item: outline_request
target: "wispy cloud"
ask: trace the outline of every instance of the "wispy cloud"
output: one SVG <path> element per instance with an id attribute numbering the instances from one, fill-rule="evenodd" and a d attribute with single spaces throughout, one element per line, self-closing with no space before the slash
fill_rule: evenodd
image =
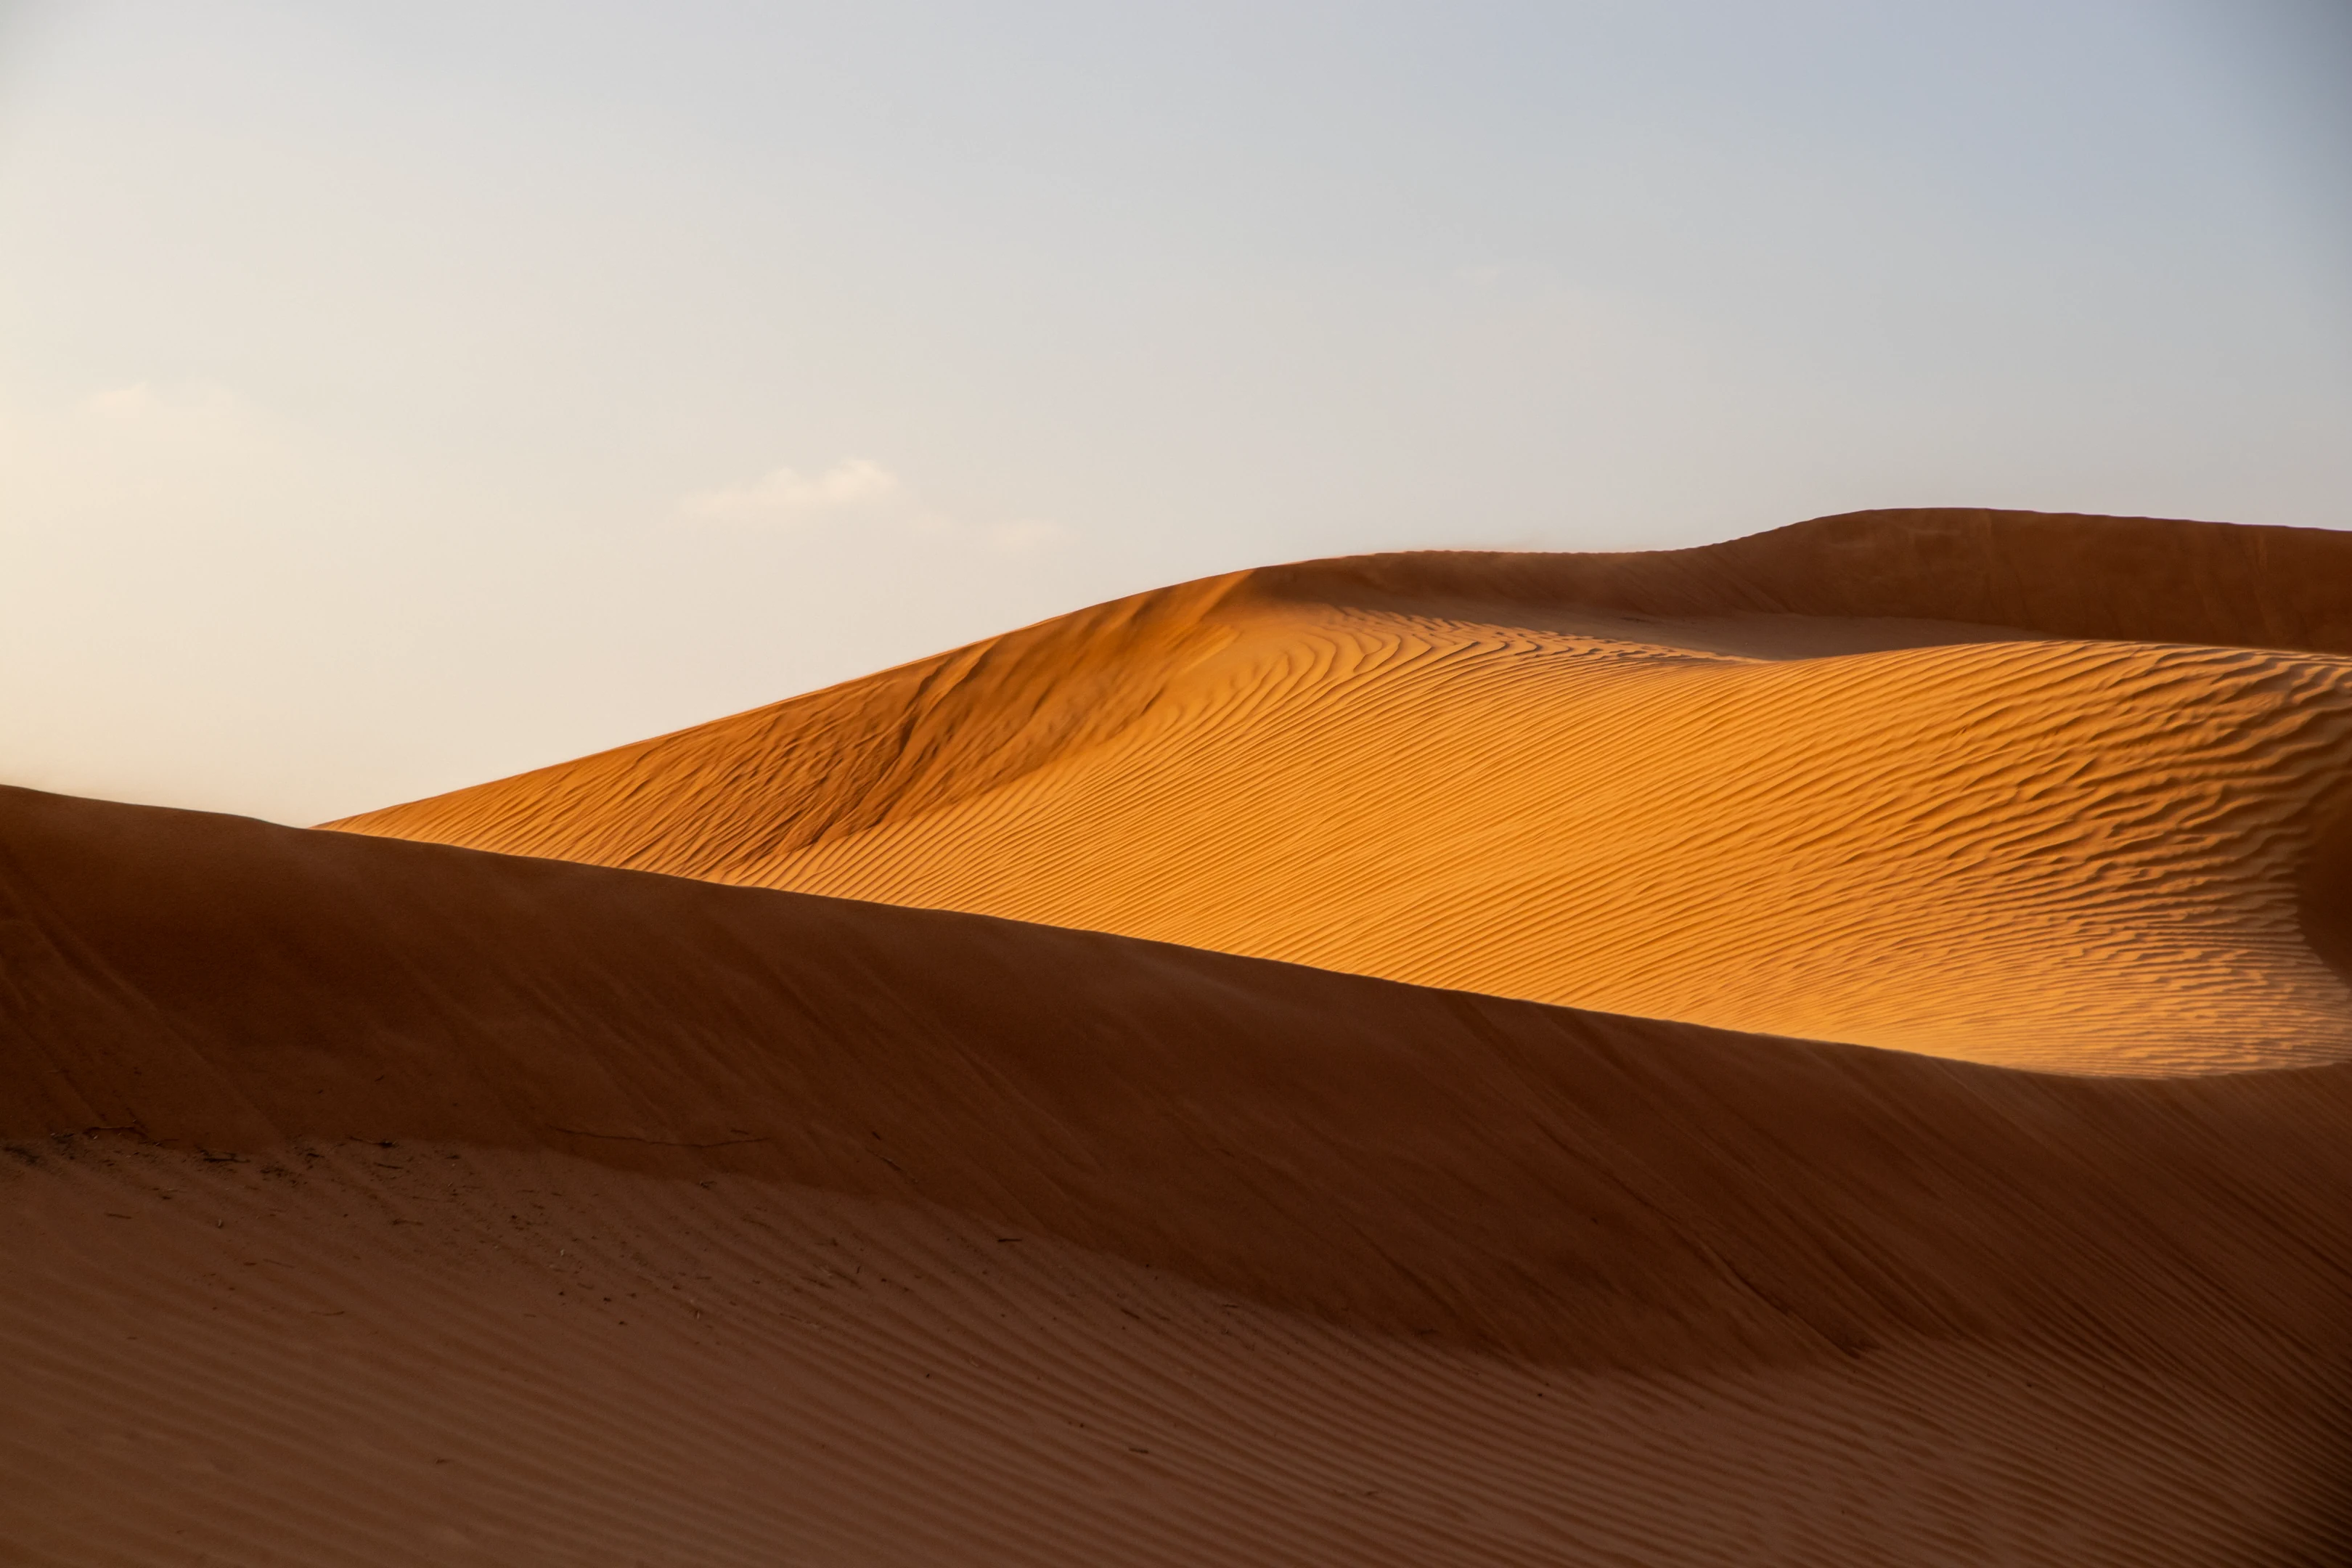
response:
<path id="1" fill-rule="evenodd" d="M 692 493 L 681 499 L 677 509 L 683 517 L 709 521 L 772 527 L 789 527 L 828 519 L 860 516 L 918 521 L 930 514 L 902 478 L 870 458 L 848 458 L 811 478 L 790 467 L 781 467 L 749 483 Z"/>
<path id="2" fill-rule="evenodd" d="M 852 457 L 813 475 L 782 466 L 744 484 L 692 492 L 677 502 L 676 516 L 685 522 L 770 531 L 798 532 L 829 525 L 861 524 L 900 534 L 964 542 L 1003 552 L 1025 552 L 1046 547 L 1071 537 L 1067 528 L 1035 519 L 989 524 L 971 523 L 931 506 L 900 476 L 873 459 Z"/>
<path id="3" fill-rule="evenodd" d="M 149 383 L 142 382 L 104 391 L 89 397 L 83 404 L 83 411 L 102 418 L 121 420 L 136 418 L 157 408 L 161 401 Z"/>
<path id="4" fill-rule="evenodd" d="M 215 383 L 155 384 L 142 380 L 68 400 L 17 400 L 0 394 L 0 503 L 15 525 L 27 528 L 100 514 L 188 520 L 209 515 L 208 507 L 239 508 L 287 484 L 299 465 L 285 422 Z"/>
<path id="5" fill-rule="evenodd" d="M 1058 524 L 1037 520 L 1023 520 L 992 526 L 984 531 L 986 542 L 993 549 L 1009 552 L 1021 552 L 1051 546 L 1072 537 L 1071 531 Z"/>

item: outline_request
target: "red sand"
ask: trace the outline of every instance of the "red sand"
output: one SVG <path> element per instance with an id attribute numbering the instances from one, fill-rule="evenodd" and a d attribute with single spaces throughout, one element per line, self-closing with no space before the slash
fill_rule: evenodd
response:
<path id="1" fill-rule="evenodd" d="M 341 834 L 0 790 L 0 1559 L 39 1564 L 750 1563 L 2315 1564 L 2352 1559 L 2346 1436 L 2352 1139 L 2344 700 L 2352 537 L 2134 521 L 1938 513 L 1849 518 L 1666 557 L 1402 557 L 1275 569 L 1141 596 L 719 724 L 362 820 Z M 1681 1018 L 1765 1020 L 1777 1035 L 1507 998 L 1580 986 L 1665 998 Z M 693 878 L 395 840 L 405 835 L 654 866 Z M 903 905 L 1032 900 L 1041 924 Z M 835 879 L 891 902 L 719 885 Z M 1843 1020 L 1847 1044 L 1787 1037 L 1789 1017 Z M 1117 932 L 1189 920 L 1187 947 Z"/>
<path id="2" fill-rule="evenodd" d="M 1618 1012 L 2060 1070 L 2173 1074 L 2323 1062 L 2352 1056 L 2352 991 L 2304 936 L 2309 870 L 2352 809 L 2352 534 L 2128 520 L 1925 512 L 1831 519 L 1703 550 L 1633 556 L 1396 555 L 1267 569 L 1137 596 L 816 694 L 590 758 L 332 825 L 357 831 L 1111 931 L 1397 979 Z"/>
<path id="3" fill-rule="evenodd" d="M 1816 1541 L 1821 1562 L 1977 1562 L 1990 1540 L 2021 1561 L 2284 1562 L 2335 1540 L 2351 1068 L 2173 1080 L 2072 1079 L 1577 1013 L 1082 933 L 11 792 L 4 812 L 16 1037 L 0 1100 L 23 1168 L 11 1181 L 11 1470 L 52 1479 L 5 1524 L 37 1562 L 306 1561 L 412 1561 L 447 1531 L 446 1561 L 593 1561 L 618 1542 L 667 1543 L 650 1561 L 1255 1559 L 1398 1561 L 1735 1561 L 1739 1541 Z M 1145 1487 L 1110 1447 L 1021 1459 L 1004 1435 L 1092 1410 L 1182 1428 L 1185 1473 Z M 929 1397 L 920 1468 L 887 1480 L 886 1429 L 915 1365 L 997 1372 Z M 183 1452 L 205 1430 L 245 1460 L 238 1489 L 152 1486 L 136 1455 Z M 409 1530 L 379 1454 L 457 1447 L 470 1470 L 421 1495 Z M 1448 1524 L 1464 1494 L 1425 1470 L 1465 1442 L 1495 1454 L 1474 1490 L 1523 1526 Z M 1261 1473 L 1277 1452 L 1321 1472 L 1421 1478 L 1382 1506 Z M 838 1273 L 835 1241 L 882 1261 L 799 1338 L 794 1302 Z M 135 1397 L 187 1412 L 128 1454 L 107 1448 Z M 516 1500 L 594 1520 L 568 1536 L 511 1532 Z M 1260 1374 L 1222 1342 L 1229 1304 L 1281 1364 Z M 1104 1363 L 1127 1300 L 1157 1339 Z M 1249 1402 L 1182 1393 L 1212 1376 L 1254 1384 Z M 1829 1518 L 1822 1484 L 1878 1504 Z M 1359 1547 L 1283 1541 L 1350 1528 Z M 1554 1492 L 1531 1478 L 1601 1468 Z M 1624 1473 L 1622 1443 L 1657 1456 Z"/>

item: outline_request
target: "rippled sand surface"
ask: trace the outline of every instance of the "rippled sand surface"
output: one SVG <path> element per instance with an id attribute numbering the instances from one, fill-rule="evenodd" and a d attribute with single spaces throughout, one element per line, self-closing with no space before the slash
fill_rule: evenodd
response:
<path id="1" fill-rule="evenodd" d="M 1244 573 L 1128 599 L 730 720 L 314 831 L 0 789 L 0 1560 L 35 1564 L 1789 1564 L 2313 1565 L 2352 1560 L 2352 536 L 2123 519 L 1930 511 L 1856 515 L 1660 556 L 1383 556 Z"/>

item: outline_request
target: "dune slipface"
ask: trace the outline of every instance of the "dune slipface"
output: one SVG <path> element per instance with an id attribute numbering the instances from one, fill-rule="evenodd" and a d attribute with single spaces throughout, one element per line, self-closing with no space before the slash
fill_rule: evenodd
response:
<path id="1" fill-rule="evenodd" d="M 1136 596 L 733 719 L 314 831 L 0 789 L 0 1559 L 40 1564 L 851 1564 L 2311 1565 L 2352 1562 L 2352 535 L 2139 520 L 1916 511 L 1829 519 L 1702 550 L 1629 556 L 1400 555 L 1273 567 Z"/>
<path id="2" fill-rule="evenodd" d="M 2336 1060 L 2352 1049 L 2352 1002 L 2312 903 L 2352 806 L 2352 537 L 2314 531 L 2030 514 L 1921 512 L 1829 519 L 1716 547 L 1634 556 L 1391 555 L 1248 572 L 1118 602 L 824 692 L 557 767 L 331 825 L 364 832 L 1129 934 L 1412 982 L 1717 1026 L 2077 1072 L 2216 1071 Z"/>

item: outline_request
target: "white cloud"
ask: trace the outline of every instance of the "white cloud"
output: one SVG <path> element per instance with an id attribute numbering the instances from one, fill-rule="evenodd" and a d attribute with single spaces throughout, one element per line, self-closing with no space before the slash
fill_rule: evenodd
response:
<path id="1" fill-rule="evenodd" d="M 217 384 L 195 383 L 163 387 L 141 381 L 76 398 L 12 396 L 0 388 L 0 504 L 19 530 L 107 515 L 115 521 L 194 524 L 246 507 L 288 483 L 296 452 L 284 421 Z"/>
<path id="2" fill-rule="evenodd" d="M 849 458 L 812 478 L 782 466 L 747 484 L 697 492 L 681 499 L 677 510 L 687 518 L 707 521 L 787 528 L 827 519 L 848 517 L 884 519 L 919 525 L 936 518 L 903 479 L 876 461 Z"/>
<path id="3" fill-rule="evenodd" d="M 142 382 L 97 394 L 86 400 L 82 407 L 88 413 L 108 419 L 133 419 L 155 407 L 159 401 L 150 384 Z"/>
<path id="4" fill-rule="evenodd" d="M 745 484 L 689 493 L 677 502 L 675 514 L 686 522 L 797 533 L 824 524 L 858 523 L 887 533 L 969 543 L 1008 554 L 1036 551 L 1073 537 L 1064 526 L 1033 518 L 984 525 L 965 521 L 929 505 L 908 482 L 877 461 L 853 457 L 812 476 L 783 466 Z"/>
<path id="5" fill-rule="evenodd" d="M 1062 542 L 1070 537 L 1070 531 L 1057 524 L 1037 520 L 1024 520 L 993 526 L 986 530 L 986 541 L 992 548 L 1009 552 L 1027 552 Z"/>

